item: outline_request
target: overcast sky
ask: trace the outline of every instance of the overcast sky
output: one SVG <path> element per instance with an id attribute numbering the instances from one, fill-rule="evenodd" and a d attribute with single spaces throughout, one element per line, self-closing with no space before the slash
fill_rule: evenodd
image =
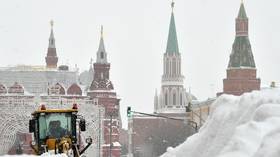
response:
<path id="1" fill-rule="evenodd" d="M 152 112 L 155 89 L 160 87 L 161 77 L 163 69 L 163 53 L 165 52 L 171 11 L 170 0 L 43 0 L 1 0 L 0 5 L 0 67 L 19 64 L 38 65 L 44 65 L 50 31 L 49 20 L 54 19 L 54 29 L 59 65 L 68 63 L 72 66 L 77 65 L 81 71 L 89 68 L 90 57 L 95 60 L 99 42 L 101 25 L 104 25 L 104 34 L 105 46 L 108 53 L 108 59 L 111 64 L 111 79 L 121 100 L 122 112 L 125 113 L 126 106 L 132 106 L 133 110 Z M 240 0 L 176 0 L 174 11 L 180 52 L 182 56 L 182 72 L 185 77 L 185 88 L 191 87 L 191 92 L 201 100 L 214 96 L 218 92 L 222 91 L 222 80 L 226 75 L 226 70 L 235 34 L 235 19 L 238 13 Z M 245 6 L 249 20 L 249 34 L 257 69 L 257 75 L 261 78 L 262 86 L 268 86 L 272 80 L 280 84 L 279 62 L 280 54 L 280 19 L 280 0 L 245 0 Z"/>

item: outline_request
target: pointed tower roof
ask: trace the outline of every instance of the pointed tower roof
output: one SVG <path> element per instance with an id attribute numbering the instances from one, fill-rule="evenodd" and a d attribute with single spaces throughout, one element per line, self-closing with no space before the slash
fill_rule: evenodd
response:
<path id="1" fill-rule="evenodd" d="M 58 59 L 56 51 L 55 40 L 53 30 L 53 25 L 54 23 L 52 19 L 50 22 L 51 27 L 51 31 L 49 39 L 49 44 L 47 54 L 46 58 L 45 56 L 46 66 L 48 68 L 57 68 L 57 65 Z"/>
<path id="2" fill-rule="evenodd" d="M 101 26 L 101 34 L 99 46 L 98 52 L 99 51 L 107 52 L 105 50 L 105 48 L 103 36 L 103 26 Z"/>
<path id="3" fill-rule="evenodd" d="M 230 56 L 230 60 L 228 66 L 228 68 L 253 68 L 257 67 L 255 65 L 254 57 L 252 51 L 251 46 L 248 35 L 248 19 L 246 15 L 245 10 L 244 3 L 242 2 L 239 10 L 239 14 L 236 20 L 236 36 L 232 47 L 232 51 Z"/>
<path id="4" fill-rule="evenodd" d="M 50 21 L 51 27 L 51 31 L 49 39 L 49 48 L 55 48 L 55 40 L 53 30 L 53 24 L 54 24 L 53 20 Z"/>
<path id="5" fill-rule="evenodd" d="M 171 18 L 169 28 L 169 32 L 167 44 L 166 53 L 179 53 L 178 43 L 177 39 L 177 35 L 175 23 L 174 12 L 173 14 L 174 4 L 175 4 L 173 1 L 171 5 L 172 9 Z"/>
<path id="6" fill-rule="evenodd" d="M 104 41 L 103 36 L 103 26 L 101 26 L 101 35 L 100 39 L 99 46 L 97 53 L 97 58 L 96 62 L 99 63 L 107 63 L 107 53 L 106 53 Z"/>
<path id="7" fill-rule="evenodd" d="M 230 56 L 230 60 L 228 66 L 228 68 L 240 68 L 244 67 L 251 68 L 256 68 L 254 58 L 251 48 L 250 42 L 248 37 L 246 36 L 238 36 L 240 37 L 236 37 L 232 48 L 232 52 Z"/>
<path id="8" fill-rule="evenodd" d="M 247 17 L 244 5 L 243 1 L 242 0 L 241 5 L 239 10 L 238 17 L 240 19 L 247 19 Z"/>

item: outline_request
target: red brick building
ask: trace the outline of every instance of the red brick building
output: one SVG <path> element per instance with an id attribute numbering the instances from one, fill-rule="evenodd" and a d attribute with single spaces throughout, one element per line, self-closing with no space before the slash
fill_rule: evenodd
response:
<path id="1" fill-rule="evenodd" d="M 103 157 L 120 157 L 121 150 L 121 146 L 119 140 L 120 131 L 121 127 L 121 120 L 119 112 L 119 104 L 120 100 L 117 96 L 112 83 L 109 76 L 110 76 L 109 72 L 110 68 L 110 63 L 107 62 L 107 51 L 106 53 L 103 37 L 103 27 L 101 33 L 101 37 L 98 51 L 97 52 L 97 56 L 96 63 L 93 64 L 94 70 L 94 74 L 92 83 L 88 92 L 88 96 L 94 99 L 98 99 L 98 104 L 105 108 L 105 117 L 103 120 L 104 127 L 103 125 L 104 143 L 102 146 L 102 151 Z"/>
<path id="2" fill-rule="evenodd" d="M 240 7 L 238 16 L 236 19 L 236 34 L 234 42 L 232 47 L 232 51 L 229 62 L 227 70 L 227 77 L 223 81 L 223 92 L 216 94 L 219 95 L 224 94 L 241 95 L 244 93 L 253 91 L 254 90 L 260 90 L 260 86 L 261 80 L 257 76 L 256 71 L 257 71 L 248 35 L 248 18 L 246 14 L 245 8 L 243 2 Z"/>
<path id="3" fill-rule="evenodd" d="M 184 142 L 187 137 L 195 133 L 195 129 L 186 122 L 188 121 L 183 120 L 181 121 L 162 118 L 158 117 L 140 116 L 133 116 L 133 132 L 132 139 L 133 157 L 157 157 L 161 155 L 165 152 L 168 147 L 175 147 Z M 182 114 L 168 114 L 170 115 L 164 114 L 164 115 L 179 119 L 182 119 L 187 117 L 186 113 Z"/>

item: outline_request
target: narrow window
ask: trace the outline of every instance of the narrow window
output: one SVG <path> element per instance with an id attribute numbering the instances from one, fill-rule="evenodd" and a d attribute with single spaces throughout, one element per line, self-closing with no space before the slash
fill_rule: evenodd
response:
<path id="1" fill-rule="evenodd" d="M 176 105 L 176 93 L 173 93 L 173 105 Z"/>
<path id="2" fill-rule="evenodd" d="M 166 67 L 167 65 L 166 70 L 166 74 L 169 75 L 169 60 L 167 58 Z"/>
<path id="3" fill-rule="evenodd" d="M 168 96 L 166 92 L 165 94 L 165 106 L 169 105 L 168 104 Z"/>
<path id="4" fill-rule="evenodd" d="M 176 73 L 176 61 L 177 60 L 173 59 L 172 64 L 172 75 L 173 77 Z"/>
<path id="5" fill-rule="evenodd" d="M 182 93 L 180 93 L 180 104 L 182 107 Z"/>

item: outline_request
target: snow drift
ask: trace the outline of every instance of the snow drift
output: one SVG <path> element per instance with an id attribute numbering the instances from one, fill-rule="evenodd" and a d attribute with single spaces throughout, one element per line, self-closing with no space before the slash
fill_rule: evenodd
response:
<path id="1" fill-rule="evenodd" d="M 175 148 L 168 148 L 166 153 L 161 156 L 164 157 L 279 157 L 280 155 L 280 97 L 280 89 L 267 89 L 260 91 L 256 91 L 244 94 L 238 97 L 237 96 L 223 95 L 218 98 L 211 107 L 211 112 L 204 126 L 200 129 L 198 133 L 190 137 L 182 144 Z"/>

